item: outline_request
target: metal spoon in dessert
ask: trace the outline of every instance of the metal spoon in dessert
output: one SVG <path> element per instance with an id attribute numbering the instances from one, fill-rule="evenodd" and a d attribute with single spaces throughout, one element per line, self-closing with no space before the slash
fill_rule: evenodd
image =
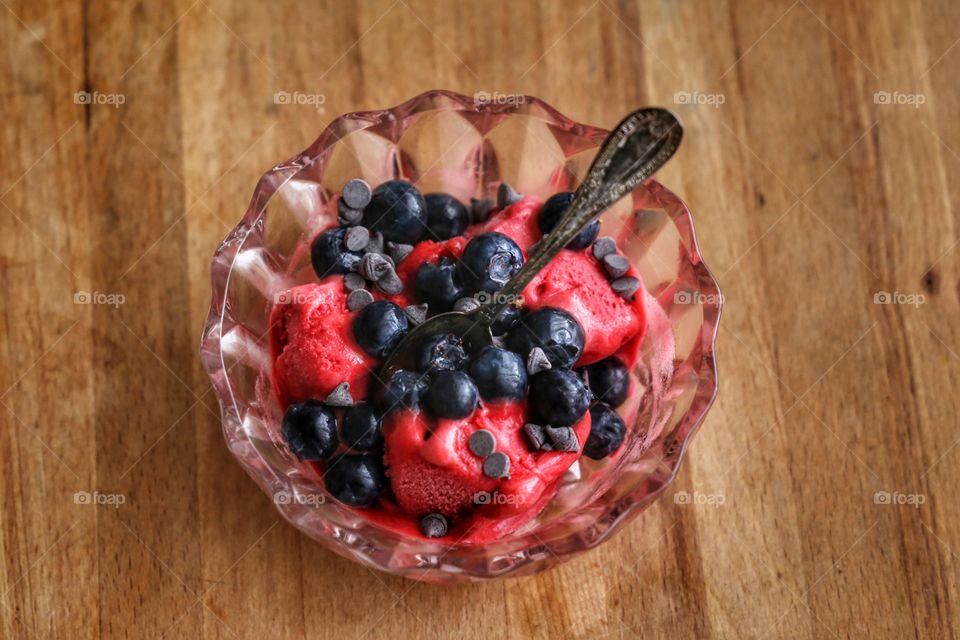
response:
<path id="1" fill-rule="evenodd" d="M 613 129 L 602 145 L 583 182 L 575 193 L 574 199 L 554 228 L 536 244 L 527 260 L 513 277 L 498 291 L 485 297 L 487 301 L 474 311 L 467 313 L 456 311 L 439 314 L 425 321 L 405 336 L 385 361 L 379 375 L 380 381 L 388 381 L 396 370 L 410 367 L 425 340 L 439 333 L 450 333 L 461 338 L 468 348 L 475 350 L 493 342 L 491 327 L 502 311 L 514 301 L 541 270 L 572 240 L 601 213 L 630 192 L 666 163 L 676 151 L 682 138 L 682 124 L 672 112 L 658 108 L 644 108 L 632 113 Z"/>

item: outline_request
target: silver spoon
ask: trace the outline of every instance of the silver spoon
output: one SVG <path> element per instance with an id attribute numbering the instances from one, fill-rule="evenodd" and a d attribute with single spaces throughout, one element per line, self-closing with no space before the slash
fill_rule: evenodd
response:
<path id="1" fill-rule="evenodd" d="M 613 129 L 601 147 L 589 170 L 586 178 L 577 190 L 571 204 L 551 232 L 539 241 L 523 266 L 498 292 L 487 296 L 488 301 L 470 313 L 450 312 L 434 316 L 408 333 L 392 352 L 382 367 L 379 378 L 384 385 L 397 369 L 409 368 L 425 339 L 438 333 L 451 333 L 461 338 L 470 350 L 476 350 L 493 342 L 491 326 L 500 313 L 516 299 L 527 285 L 558 253 L 601 213 L 631 191 L 666 163 L 676 151 L 682 138 L 682 124 L 672 112 L 658 108 L 644 108 L 632 113 Z"/>

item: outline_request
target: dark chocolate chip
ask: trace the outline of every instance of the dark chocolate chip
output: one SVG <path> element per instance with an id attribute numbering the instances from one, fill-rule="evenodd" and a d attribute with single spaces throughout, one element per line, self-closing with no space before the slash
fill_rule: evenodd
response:
<path id="1" fill-rule="evenodd" d="M 370 236 L 369 230 L 362 226 L 354 226 L 347 229 L 344 236 L 344 244 L 349 251 L 359 251 L 363 249 L 369 244 Z"/>
<path id="2" fill-rule="evenodd" d="M 359 263 L 359 273 L 366 279 L 372 281 L 378 281 L 386 275 L 392 268 L 390 263 L 384 255 L 380 253 L 366 253 Z"/>
<path id="3" fill-rule="evenodd" d="M 361 275 L 357 273 L 349 273 L 344 276 L 344 283 L 347 290 L 352 291 L 365 288 L 366 282 L 365 278 Z"/>
<path id="4" fill-rule="evenodd" d="M 475 199 L 477 198 L 471 198 L 470 213 L 471 222 L 475 224 L 485 222 L 494 208 L 494 201 L 489 198 Z"/>
<path id="5" fill-rule="evenodd" d="M 401 293 L 403 289 L 403 284 L 393 267 L 391 265 L 385 274 L 376 282 L 376 287 L 388 295 L 395 295 Z"/>
<path id="6" fill-rule="evenodd" d="M 351 292 L 347 298 L 347 308 L 351 311 L 358 311 L 374 301 L 372 294 L 368 291 L 364 289 L 359 289 Z"/>
<path id="7" fill-rule="evenodd" d="M 597 260 L 602 260 L 606 255 L 615 254 L 617 250 L 615 240 L 611 237 L 605 236 L 598 239 L 593 243 L 592 248 L 593 254 Z"/>
<path id="8" fill-rule="evenodd" d="M 422 518 L 420 522 L 420 528 L 422 533 L 429 538 L 436 538 L 441 537 L 447 534 L 449 527 L 447 519 L 441 513 L 430 513 Z"/>
<path id="9" fill-rule="evenodd" d="M 361 179 L 352 179 L 346 183 L 343 189 L 342 197 L 346 205 L 354 209 L 361 210 L 365 208 L 370 202 L 372 195 L 372 191 L 370 185 L 365 181 Z"/>
<path id="10" fill-rule="evenodd" d="M 497 206 L 499 209 L 503 209 L 523 198 L 522 194 L 516 191 L 508 184 L 504 182 L 498 187 L 497 196 Z"/>
<path id="11" fill-rule="evenodd" d="M 537 451 L 541 450 L 546 442 L 547 438 L 544 427 L 540 425 L 531 423 L 526 423 L 523 428 L 532 450 Z"/>
<path id="12" fill-rule="evenodd" d="M 576 435 L 572 427 L 555 427 L 547 426 L 545 429 L 546 435 L 551 444 L 551 450 L 555 451 L 572 452 L 579 451 L 579 443 Z"/>
<path id="13" fill-rule="evenodd" d="M 339 223 L 343 226 L 351 226 L 361 223 L 363 212 L 359 210 L 353 209 L 346 205 L 342 198 L 338 202 L 338 211 Z"/>
<path id="14" fill-rule="evenodd" d="M 386 247 L 389 256 L 394 260 L 395 264 L 399 264 L 401 262 L 412 252 L 414 248 L 412 245 L 399 243 L 387 242 Z"/>
<path id="15" fill-rule="evenodd" d="M 635 293 L 640 288 L 640 280 L 634 277 L 619 277 L 611 283 L 611 286 L 616 293 L 627 300 L 632 300 Z"/>
<path id="16" fill-rule="evenodd" d="M 552 368 L 550 361 L 543 349 L 539 347 L 534 347 L 527 356 L 526 367 L 529 375 L 533 375 Z"/>
<path id="17" fill-rule="evenodd" d="M 484 460 L 483 467 L 483 471 L 486 476 L 496 479 L 505 478 L 509 478 L 510 460 L 508 456 L 502 452 L 495 452 Z"/>
<path id="18" fill-rule="evenodd" d="M 493 433 L 485 429 L 481 429 L 472 433 L 468 441 L 469 448 L 472 453 L 480 457 L 485 458 L 493 453 L 496 449 L 496 439 Z"/>
<path id="19" fill-rule="evenodd" d="M 607 254 L 602 260 L 602 261 L 607 272 L 611 278 L 618 278 L 624 275 L 629 270 L 629 262 L 623 256 L 616 254 Z"/>
<path id="20" fill-rule="evenodd" d="M 337 407 L 350 407 L 354 405 L 354 401 L 349 390 L 349 383 L 343 382 L 336 387 L 324 400 L 324 404 Z"/>
<path id="21" fill-rule="evenodd" d="M 410 322 L 414 325 L 422 324 L 426 320 L 428 309 L 428 304 L 421 304 L 419 305 L 411 305 L 404 308 L 404 312 Z"/>

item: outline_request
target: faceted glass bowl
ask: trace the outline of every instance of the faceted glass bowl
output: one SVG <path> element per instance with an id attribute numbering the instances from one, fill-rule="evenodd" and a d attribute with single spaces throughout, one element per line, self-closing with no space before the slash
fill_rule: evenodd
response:
<path id="1" fill-rule="evenodd" d="M 430 91 L 390 110 L 350 113 L 335 119 L 306 151 L 268 171 L 259 181 L 245 215 L 216 251 L 212 261 L 212 304 L 202 337 L 201 356 L 221 405 L 223 434 L 229 449 L 292 525 L 341 555 L 373 568 L 431 582 L 456 582 L 535 573 L 599 544 L 655 500 L 673 480 L 687 444 L 713 402 L 718 387 L 714 351 L 721 301 L 717 284 L 700 258 L 689 209 L 677 196 L 651 179 L 602 215 L 602 234 L 616 237 L 621 251 L 636 265 L 644 281 L 649 324 L 638 365 L 634 369 L 635 391 L 619 411 L 628 425 L 628 438 L 619 452 L 602 461 L 581 458 L 579 478 L 569 473 L 546 509 L 521 529 L 494 542 L 482 544 L 443 543 L 404 536 L 375 524 L 330 497 L 315 469 L 290 455 L 280 435 L 282 412 L 272 392 L 268 323 L 270 307 L 287 288 L 316 280 L 309 261 L 309 243 L 316 233 L 336 220 L 336 199 L 343 184 L 359 176 L 373 185 L 398 177 L 416 183 L 422 192 L 445 191 L 467 202 L 472 197 L 493 197 L 502 180 L 524 193 L 545 198 L 557 191 L 577 188 L 607 131 L 573 122 L 534 97 L 477 94 L 473 98 L 445 91 Z"/>

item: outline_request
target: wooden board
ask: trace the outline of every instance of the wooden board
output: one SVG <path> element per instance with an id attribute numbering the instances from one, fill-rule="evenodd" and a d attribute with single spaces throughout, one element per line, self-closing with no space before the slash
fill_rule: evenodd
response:
<path id="1" fill-rule="evenodd" d="M 941 638 L 959 635 L 960 467 L 956 389 L 960 386 L 958 202 L 960 198 L 960 104 L 955 71 L 960 61 L 960 5 L 943 0 L 614 1 L 610 0 L 456 2 L 452 0 L 85 2 L 5 0 L 0 7 L 0 327 L 3 337 L 0 377 L 0 636 L 12 638 L 596 637 Z M 209 300 L 208 256 L 242 214 L 258 175 L 304 147 L 340 112 L 390 106 L 429 88 L 538 95 L 574 119 L 609 126 L 630 109 L 649 103 L 675 107 L 686 123 L 682 152 L 660 176 L 693 207 L 703 252 L 727 296 L 718 349 L 722 390 L 670 494 L 604 546 L 540 576 L 471 586 L 435 587 L 371 572 L 328 553 L 284 523 L 223 447 L 216 404 L 196 351 Z M 322 94 L 322 107 L 274 104 L 277 91 Z M 104 304 L 81 304 L 80 292 L 99 293 Z M 83 504 L 96 491 L 115 504 Z M 889 292 L 896 304 L 875 304 L 878 292 Z M 78 91 L 92 92 L 92 105 L 74 99 Z"/>

